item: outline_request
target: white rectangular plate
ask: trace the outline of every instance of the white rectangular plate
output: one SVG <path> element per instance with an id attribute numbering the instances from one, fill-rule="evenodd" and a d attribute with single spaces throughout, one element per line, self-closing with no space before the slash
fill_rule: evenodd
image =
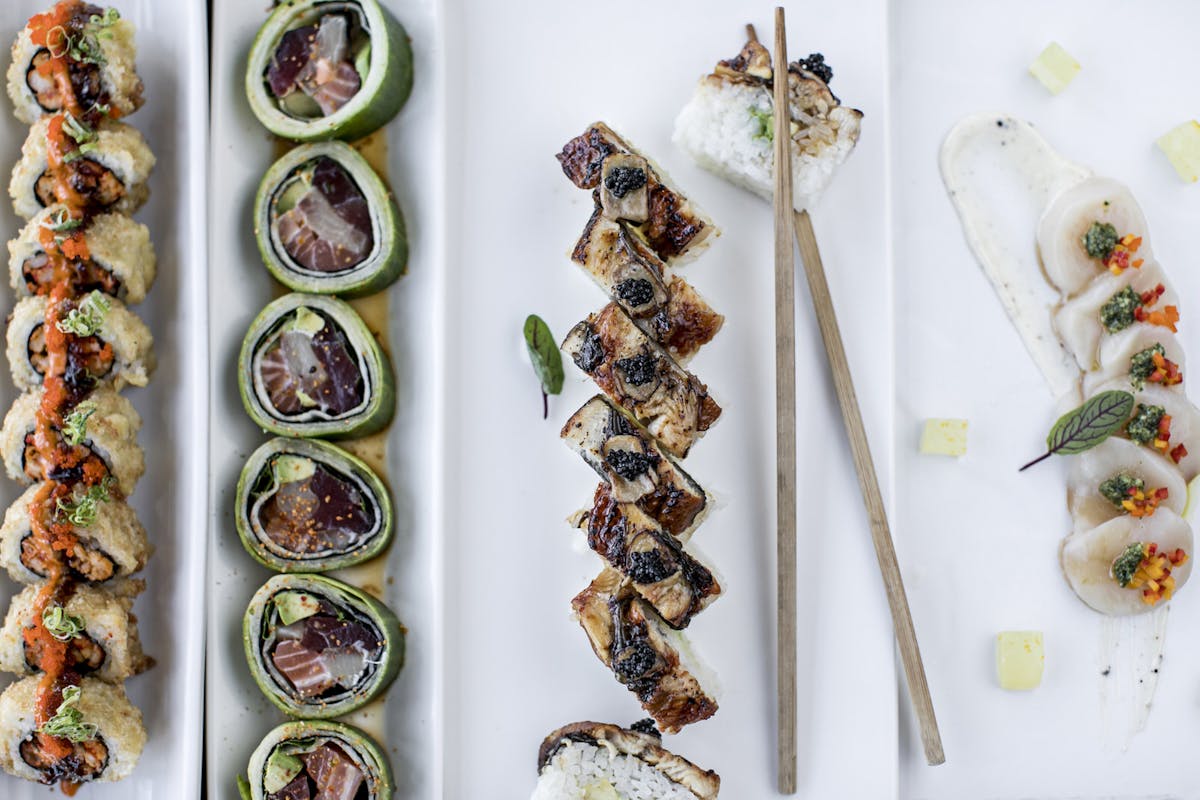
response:
<path id="1" fill-rule="evenodd" d="M 118 784 L 93 784 L 80 789 L 80 797 L 115 800 L 119 798 L 198 797 L 200 788 L 204 622 L 207 474 L 207 284 L 205 184 L 208 124 L 207 48 L 205 5 L 199 0 L 168 3 L 116 0 L 116 8 L 136 25 L 137 66 L 145 85 L 146 104 L 127 121 L 142 132 L 158 160 L 150 181 L 151 199 L 135 217 L 148 226 L 157 255 L 157 280 L 146 301 L 132 309 L 147 322 L 154 336 L 159 365 L 147 388 L 126 391 L 144 421 L 139 439 L 146 452 L 147 471 L 130 500 L 156 549 L 143 575 L 148 587 L 135 606 L 142 642 L 158 664 L 125 684 L 132 701 L 142 712 L 149 739 L 134 775 Z M 12 116 L 7 98 L 0 119 L 0 162 L 5 186 L 28 130 Z M 9 0 L 0 12 L 0 39 L 7 47 L 31 15 L 48 9 L 50 0 Z M 0 774 L 0 797 L 22 800 L 46 796 L 47 789 Z M 22 225 L 6 199 L 0 205 L 0 239 L 15 238 Z M 6 478 L 0 480 L 0 504 L 7 508 L 22 488 Z M 0 384 L 0 406 L 7 410 L 15 396 L 6 368 Z M 7 250 L 0 304 L 6 315 L 15 301 L 7 283 Z M 5 577 L 0 588 L 0 605 L 6 606 L 16 587 Z"/>

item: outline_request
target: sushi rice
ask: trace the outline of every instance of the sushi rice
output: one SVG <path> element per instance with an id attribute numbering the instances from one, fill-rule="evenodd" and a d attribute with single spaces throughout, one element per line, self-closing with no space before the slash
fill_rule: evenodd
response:
<path id="1" fill-rule="evenodd" d="M 671 780 L 661 771 L 634 756 L 620 753 L 615 747 L 579 742 L 566 742 L 555 754 L 542 770 L 531 800 L 695 800 L 698 796 L 683 786 Z"/>

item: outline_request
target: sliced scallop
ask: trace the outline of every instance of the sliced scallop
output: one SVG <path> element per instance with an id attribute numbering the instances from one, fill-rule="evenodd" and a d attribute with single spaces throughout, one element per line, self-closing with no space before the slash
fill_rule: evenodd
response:
<path id="1" fill-rule="evenodd" d="M 1103 336 L 1100 342 L 1096 370 L 1086 373 L 1083 379 L 1083 388 L 1085 395 L 1089 396 L 1101 390 L 1096 388 L 1103 384 L 1115 384 L 1107 388 L 1120 388 L 1131 392 L 1136 388 L 1130 373 L 1134 356 L 1156 345 L 1162 345 L 1164 357 L 1177 365 L 1181 372 L 1185 371 L 1185 353 L 1176 335 L 1162 326 L 1137 324 L 1115 334 Z M 1177 392 L 1183 392 L 1183 383 L 1170 387 Z"/>
<path id="2" fill-rule="evenodd" d="M 1128 515 L 1100 493 L 1100 484 L 1120 474 L 1142 479 L 1147 490 L 1167 488 L 1168 496 L 1154 513 L 1156 515 L 1166 508 L 1180 514 L 1186 504 L 1187 486 L 1182 474 L 1177 468 L 1151 448 L 1141 446 L 1127 439 L 1112 437 L 1084 453 L 1069 456 L 1068 487 L 1068 506 L 1074 518 L 1074 529 L 1078 531 L 1090 529 L 1111 519 Z"/>
<path id="3" fill-rule="evenodd" d="M 1143 449 L 1158 455 L 1165 463 L 1176 466 L 1187 482 L 1200 473 L 1200 409 L 1190 402 L 1185 394 L 1174 389 L 1155 385 L 1146 385 L 1139 391 L 1134 392 L 1137 403 L 1162 407 L 1171 418 L 1169 447 L 1165 453 L 1148 446 L 1139 446 Z M 1130 391 L 1126 381 L 1118 380 L 1098 385 L 1087 396 L 1115 388 Z M 1170 457 L 1169 451 L 1182 443 L 1189 452 L 1177 462 Z"/>

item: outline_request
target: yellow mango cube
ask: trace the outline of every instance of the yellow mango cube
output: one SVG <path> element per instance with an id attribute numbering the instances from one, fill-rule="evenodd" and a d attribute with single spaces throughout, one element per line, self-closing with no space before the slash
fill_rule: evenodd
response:
<path id="1" fill-rule="evenodd" d="M 1181 178 L 1188 182 L 1196 182 L 1200 176 L 1200 123 L 1192 119 L 1177 126 L 1156 140 L 1156 144 L 1164 153 Z"/>
<path id="2" fill-rule="evenodd" d="M 1044 668 L 1044 656 L 1043 635 L 1041 631 L 1002 631 L 996 637 L 996 665 L 998 682 L 1002 689 L 1016 691 L 1028 691 L 1036 688 L 1041 684 Z"/>
<path id="3" fill-rule="evenodd" d="M 1029 72 L 1047 88 L 1052 94 L 1057 95 L 1070 84 L 1081 69 L 1080 64 L 1064 49 L 1056 42 L 1050 42 L 1029 67 Z"/>
<path id="4" fill-rule="evenodd" d="M 926 419 L 920 441 L 920 450 L 921 454 L 936 455 L 961 456 L 967 452 L 967 437 L 968 421 L 961 419 Z"/>

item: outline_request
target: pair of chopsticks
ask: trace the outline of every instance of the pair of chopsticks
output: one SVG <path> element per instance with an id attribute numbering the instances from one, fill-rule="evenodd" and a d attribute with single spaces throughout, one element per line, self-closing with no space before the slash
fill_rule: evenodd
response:
<path id="1" fill-rule="evenodd" d="M 774 198 L 777 418 L 778 720 L 778 774 L 780 791 L 788 795 L 797 793 L 796 652 L 797 648 L 796 485 L 795 299 L 793 234 L 798 243 L 819 327 L 829 363 L 863 498 L 870 520 L 871 535 L 884 582 L 909 692 L 918 720 L 927 762 L 931 765 L 942 764 L 945 759 L 918 643 L 860 410 L 811 220 L 807 211 L 793 211 L 786 40 L 784 8 L 775 10 L 774 77 Z"/>

